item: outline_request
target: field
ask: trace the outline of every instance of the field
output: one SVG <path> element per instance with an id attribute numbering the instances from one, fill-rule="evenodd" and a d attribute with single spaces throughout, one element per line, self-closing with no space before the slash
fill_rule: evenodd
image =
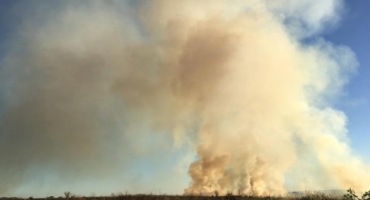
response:
<path id="1" fill-rule="evenodd" d="M 0 198 L 0 200 L 53 200 L 51 199 L 58 200 L 343 200 L 360 200 L 361 198 L 356 199 L 352 198 L 347 195 L 331 195 L 327 194 L 317 193 L 318 194 L 298 195 L 293 195 L 293 194 L 283 197 L 263 197 L 247 196 L 231 195 L 231 194 L 224 196 L 197 196 L 163 195 L 155 195 L 145 194 L 129 195 L 107 196 L 92 197 L 78 196 L 72 196 L 67 198 L 65 197 L 57 197 L 33 198 L 32 197 L 26 198 L 8 197 L 4 197 Z"/>

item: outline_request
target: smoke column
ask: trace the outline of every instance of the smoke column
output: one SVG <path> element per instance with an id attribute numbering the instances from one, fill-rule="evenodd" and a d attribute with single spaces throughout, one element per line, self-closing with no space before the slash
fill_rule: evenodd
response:
<path id="1" fill-rule="evenodd" d="M 335 46 L 317 37 L 311 42 L 303 42 L 305 38 L 313 37 L 326 27 L 338 23 L 341 5 L 339 1 L 282 1 L 278 3 L 270 1 L 194 1 L 154 0 L 145 2 L 119 1 L 86 1 L 59 3 L 56 11 L 35 4 L 33 13 L 42 13 L 33 18 L 21 17 L 23 23 L 18 28 L 1 63 L 0 77 L 0 194 L 9 195 L 36 177 L 47 182 L 42 174 L 51 173 L 64 185 L 73 179 L 89 180 L 93 177 L 99 180 L 118 174 L 138 156 L 151 156 L 153 152 L 168 151 L 162 146 L 188 146 L 198 155 L 189 165 L 188 172 L 191 182 L 184 192 L 188 194 L 240 193 L 255 195 L 283 195 L 290 188 L 303 190 L 329 188 L 351 188 L 361 191 L 370 189 L 370 168 L 351 152 L 347 144 L 346 115 L 329 104 L 340 95 L 342 87 L 356 70 L 356 57 L 346 46 Z M 167 138 L 158 142 L 158 137 Z"/>

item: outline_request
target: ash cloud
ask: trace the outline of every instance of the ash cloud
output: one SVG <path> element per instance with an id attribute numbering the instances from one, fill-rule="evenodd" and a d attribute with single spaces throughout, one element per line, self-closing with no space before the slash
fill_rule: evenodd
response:
<path id="1" fill-rule="evenodd" d="M 26 181 L 32 182 L 36 175 L 34 169 L 41 171 L 46 169 L 60 180 L 59 184 L 64 185 L 73 180 L 104 179 L 123 170 L 138 157 L 152 157 L 154 152 L 168 151 L 170 145 L 189 144 L 198 156 L 189 166 L 190 185 L 183 191 L 188 194 L 212 194 L 217 190 L 221 195 L 228 192 L 259 195 L 282 195 L 289 189 L 319 189 L 323 187 L 348 188 L 363 190 L 370 188 L 369 167 L 351 153 L 346 141 L 346 116 L 330 106 L 330 100 L 338 95 L 357 65 L 355 55 L 346 47 L 333 45 L 320 39 L 311 44 L 301 44 L 301 38 L 318 34 L 322 27 L 322 23 L 338 22 L 338 3 L 327 4 L 320 10 L 310 3 L 312 12 L 299 15 L 299 11 L 304 3 L 285 8 L 268 1 L 237 1 L 232 3 L 225 1 L 179 1 L 160 0 L 142 2 L 96 1 L 70 2 L 60 5 L 56 13 L 41 9 L 43 18 L 40 22 L 24 19 L 24 24 L 19 28 L 0 70 L 1 81 L 0 152 L 0 180 L 0 194 L 11 194 Z M 305 26 L 285 23 L 288 17 L 311 26 Z M 307 34 L 302 34 L 307 27 L 314 31 Z M 296 172 L 310 171 L 306 176 Z M 320 13 L 319 17 L 313 17 L 313 13 Z M 160 136 L 166 140 L 156 140 Z"/>

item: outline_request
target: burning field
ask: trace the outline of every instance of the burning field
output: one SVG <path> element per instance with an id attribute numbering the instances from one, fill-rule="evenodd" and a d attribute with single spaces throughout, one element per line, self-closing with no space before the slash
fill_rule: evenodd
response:
<path id="1" fill-rule="evenodd" d="M 237 0 L 232 2 L 223 0 L 207 1 L 203 0 L 93 1 L 50 1 L 50 5 L 26 2 L 20 3 L 17 8 L 28 10 L 25 15 L 17 15 L 21 23 L 16 26 L 0 65 L 0 196 L 29 195 L 37 188 L 45 195 L 59 193 L 72 185 L 82 192 L 115 185 L 135 185 L 137 178 L 129 169 L 135 169 L 158 174 L 145 184 L 138 184 L 131 190 L 140 192 L 142 188 L 162 182 L 173 187 L 168 193 L 215 195 L 216 190 L 220 196 L 228 193 L 261 196 L 281 196 L 292 190 L 313 190 L 327 188 L 366 190 L 370 188 L 370 168 L 360 157 L 353 155 L 348 145 L 345 114 L 331 105 L 332 100 L 340 95 L 343 87 L 356 70 L 357 62 L 354 53 L 345 46 L 337 46 L 317 36 L 326 26 L 337 23 L 342 1 L 299 1 Z M 177 180 L 187 176 L 188 185 L 163 180 Z M 185 172 L 180 171 L 186 165 Z"/>

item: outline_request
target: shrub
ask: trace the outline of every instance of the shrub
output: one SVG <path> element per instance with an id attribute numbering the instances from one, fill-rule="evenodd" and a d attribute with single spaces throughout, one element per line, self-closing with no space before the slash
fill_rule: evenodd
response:
<path id="1" fill-rule="evenodd" d="M 365 192 L 360 199 L 359 197 L 358 197 L 353 189 L 352 190 L 351 188 L 347 190 L 347 194 L 344 195 L 344 199 L 349 200 L 370 200 L 370 191 Z"/>

